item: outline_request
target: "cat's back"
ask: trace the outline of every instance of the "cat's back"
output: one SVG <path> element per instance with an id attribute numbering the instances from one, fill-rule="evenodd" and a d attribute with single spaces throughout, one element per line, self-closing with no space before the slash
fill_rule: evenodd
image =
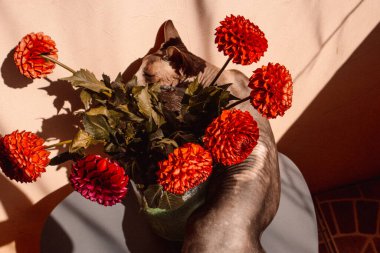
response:
<path id="1" fill-rule="evenodd" d="M 224 72 L 219 80 L 220 80 L 220 83 L 224 83 L 224 84 L 228 83 L 232 83 L 234 85 L 231 85 L 229 89 L 233 95 L 238 97 L 241 98 L 245 97 L 250 93 L 250 89 L 248 87 L 249 78 L 240 71 L 235 69 L 225 70 Z"/>

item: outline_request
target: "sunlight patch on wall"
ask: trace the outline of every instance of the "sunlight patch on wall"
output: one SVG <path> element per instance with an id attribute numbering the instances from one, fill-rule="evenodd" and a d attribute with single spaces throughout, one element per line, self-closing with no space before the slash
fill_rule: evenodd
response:
<path id="1" fill-rule="evenodd" d="M 277 143 L 281 138 L 324 87 L 360 44 L 380 21 L 380 17 L 374 13 L 380 8 L 380 2 L 373 0 L 359 2 L 356 9 L 354 9 L 350 15 L 338 25 L 325 44 L 322 44 L 320 51 L 315 52 L 315 56 L 312 57 L 307 65 L 297 73 L 292 73 L 295 80 L 294 89 L 293 106 L 284 117 L 271 121 L 271 123 Z"/>

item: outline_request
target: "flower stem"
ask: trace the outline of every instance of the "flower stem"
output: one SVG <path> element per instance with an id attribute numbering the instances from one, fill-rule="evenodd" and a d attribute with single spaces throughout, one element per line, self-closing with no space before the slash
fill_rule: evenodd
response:
<path id="1" fill-rule="evenodd" d="M 244 98 L 233 103 L 232 104 L 225 107 L 226 111 L 228 109 L 230 109 L 244 102 L 249 100 L 250 98 L 250 96 L 249 96 L 245 98 Z"/>
<path id="2" fill-rule="evenodd" d="M 44 147 L 47 149 L 53 148 L 58 146 L 62 146 L 66 144 L 69 144 L 73 141 L 71 140 L 67 140 L 54 144 L 46 146 Z"/>
<path id="3" fill-rule="evenodd" d="M 231 60 L 231 58 L 228 58 L 224 65 L 223 66 L 219 71 L 211 83 L 210 86 L 214 86 L 217 80 L 225 69 Z"/>
<path id="4" fill-rule="evenodd" d="M 66 65 L 51 57 L 47 55 L 41 54 L 40 55 L 41 57 L 49 61 L 53 62 L 69 71 L 73 73 L 73 75 L 76 71 Z"/>

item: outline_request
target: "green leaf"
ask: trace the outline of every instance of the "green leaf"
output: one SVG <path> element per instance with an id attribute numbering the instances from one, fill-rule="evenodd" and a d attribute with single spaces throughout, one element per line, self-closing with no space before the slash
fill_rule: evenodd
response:
<path id="1" fill-rule="evenodd" d="M 222 106 L 223 107 L 227 106 L 230 100 L 230 92 L 225 90 L 221 92 L 219 98 L 219 102 L 218 107 L 220 108 L 218 108 L 221 113 Z"/>
<path id="2" fill-rule="evenodd" d="M 124 136 L 125 144 L 127 144 L 127 145 L 131 142 L 133 141 L 137 131 L 136 130 L 133 125 L 134 124 L 128 123 L 126 125 L 125 133 L 124 131 Z"/>
<path id="3" fill-rule="evenodd" d="M 222 90 L 226 90 L 234 83 L 229 83 L 225 84 L 217 86 L 219 88 L 224 89 Z"/>
<path id="4" fill-rule="evenodd" d="M 177 209 L 183 205 L 185 201 L 183 200 L 182 196 L 173 194 L 168 192 L 164 191 L 162 196 L 159 200 L 158 208 L 163 209 L 169 210 L 173 210 Z"/>
<path id="5" fill-rule="evenodd" d="M 172 139 L 176 141 L 176 143 L 180 143 L 195 142 L 195 143 L 199 141 L 196 136 L 195 136 L 193 132 L 176 131 L 171 135 Z"/>
<path id="6" fill-rule="evenodd" d="M 163 131 L 161 129 L 157 129 L 157 130 L 149 135 L 149 141 L 151 142 L 153 141 L 162 139 L 164 136 Z"/>
<path id="7" fill-rule="evenodd" d="M 104 151 L 109 154 L 118 154 L 123 153 L 125 152 L 125 148 L 124 147 L 112 142 L 109 142 L 104 145 Z"/>
<path id="8" fill-rule="evenodd" d="M 112 128 L 115 128 L 120 125 L 122 115 L 121 113 L 114 110 L 108 110 L 108 114 L 107 118 L 109 123 Z"/>
<path id="9" fill-rule="evenodd" d="M 115 92 L 113 92 L 113 98 L 108 102 L 114 106 L 117 106 L 121 104 L 125 104 L 128 100 L 128 88 L 126 84 L 124 82 L 123 84 L 121 73 L 119 73 L 115 81 L 113 81 L 110 85 L 111 89 Z"/>
<path id="10" fill-rule="evenodd" d="M 76 134 L 74 137 L 72 142 L 69 147 L 69 151 L 70 153 L 74 153 L 82 149 L 85 149 L 90 146 L 93 139 L 91 135 L 84 131 L 80 129 Z"/>
<path id="11" fill-rule="evenodd" d="M 81 69 L 73 74 L 71 77 L 62 78 L 59 80 L 64 80 L 68 81 L 75 87 L 80 87 L 88 89 L 97 93 L 103 93 L 109 96 L 112 92 L 111 88 L 106 87 L 104 83 L 98 80 L 93 73 L 85 69 Z"/>
<path id="12" fill-rule="evenodd" d="M 109 87 L 111 83 L 111 80 L 109 76 L 103 73 L 102 76 L 103 81 L 106 86 Z"/>
<path id="13" fill-rule="evenodd" d="M 172 139 L 168 138 L 164 138 L 160 140 L 159 143 L 163 143 L 164 144 L 174 146 L 176 149 L 178 146 L 178 145 L 176 141 Z"/>
<path id="14" fill-rule="evenodd" d="M 144 206 L 144 211 L 147 216 L 149 222 L 154 231 L 162 237 L 172 240 L 183 240 L 185 228 L 188 219 L 193 212 L 204 203 L 205 198 L 206 194 L 204 189 L 197 190 L 195 189 L 188 192 L 188 196 L 182 196 L 184 203 L 179 206 L 173 204 L 172 209 L 155 208 L 151 208 Z M 168 196 L 162 197 L 164 198 L 170 199 L 171 197 L 168 193 Z M 175 196 L 175 198 L 182 198 L 179 196 Z"/>
<path id="15" fill-rule="evenodd" d="M 109 113 L 107 108 L 104 106 L 98 106 L 100 107 L 92 108 L 87 112 L 86 113 L 87 115 L 94 116 L 99 115 L 103 115 L 108 117 Z"/>
<path id="16" fill-rule="evenodd" d="M 111 83 L 111 86 L 114 88 L 120 89 L 121 91 L 125 93 L 126 91 L 126 84 L 122 82 L 122 77 L 121 73 L 119 73 L 114 82 Z"/>
<path id="17" fill-rule="evenodd" d="M 229 97 L 229 101 L 234 100 L 239 100 L 241 99 L 235 96 L 230 93 Z"/>
<path id="18" fill-rule="evenodd" d="M 153 208 L 157 207 L 161 197 L 163 193 L 163 189 L 161 185 L 157 184 L 153 184 L 155 185 L 149 185 L 145 191 L 144 192 L 144 196 L 148 207 Z"/>
<path id="19" fill-rule="evenodd" d="M 82 158 L 83 156 L 82 154 L 76 153 L 65 152 L 60 154 L 59 154 L 51 159 L 49 165 L 53 166 L 58 165 L 70 160 L 76 160 Z"/>
<path id="20" fill-rule="evenodd" d="M 150 95 L 148 92 L 148 87 L 137 86 L 133 88 L 134 94 L 138 107 L 140 111 L 145 117 L 150 118 L 152 113 L 152 105 L 150 99 Z"/>
<path id="21" fill-rule="evenodd" d="M 198 82 L 198 78 L 197 78 L 191 83 L 190 83 L 185 91 L 185 94 L 192 96 L 198 91 L 201 86 L 202 85 Z"/>
<path id="22" fill-rule="evenodd" d="M 162 125 L 165 121 L 162 115 L 158 113 L 155 109 L 154 105 L 152 104 L 151 95 L 148 89 L 148 86 L 143 87 L 141 86 L 135 86 L 137 87 L 133 87 L 132 92 L 137 103 L 140 113 L 142 113 L 148 120 L 152 118 L 154 122 L 158 127 Z M 152 89 L 153 92 L 153 89 L 155 86 Z M 154 129 L 154 127 L 151 128 Z"/>
<path id="23" fill-rule="evenodd" d="M 173 149 L 178 147 L 178 145 L 176 141 L 172 139 L 168 138 L 164 138 L 154 141 L 151 142 L 152 148 L 152 149 L 157 148 L 159 148 L 163 150 L 173 150 Z"/>
<path id="24" fill-rule="evenodd" d="M 158 95 L 161 91 L 161 86 L 159 84 L 155 83 L 153 84 L 149 84 L 148 87 L 148 91 L 153 97 L 154 95 L 157 100 L 158 96 Z"/>
<path id="25" fill-rule="evenodd" d="M 153 118 L 150 117 L 148 120 L 144 121 L 144 127 L 146 131 L 146 132 L 151 133 L 157 130 L 158 128 L 157 124 L 154 122 Z"/>
<path id="26" fill-rule="evenodd" d="M 226 90 L 230 84 L 227 84 L 222 86 L 214 86 L 206 87 L 202 89 L 195 95 L 190 98 L 188 103 L 189 107 L 187 109 L 189 112 L 195 115 L 200 114 L 197 112 L 201 111 L 207 114 L 202 117 L 212 116 L 216 116 L 220 111 L 222 107 L 227 105 L 229 101 L 230 97 L 230 92 Z"/>
<path id="27" fill-rule="evenodd" d="M 94 139 L 99 140 L 103 140 L 107 141 L 109 140 L 109 136 L 112 130 L 111 129 L 104 116 L 100 115 L 93 115 L 95 116 L 88 115 L 84 115 L 83 118 L 83 124 L 85 128 L 85 131 L 91 135 Z"/>
<path id="28" fill-rule="evenodd" d="M 131 80 L 130 80 L 125 84 L 129 87 L 133 87 L 138 85 L 137 81 L 137 77 L 135 76 L 133 76 Z"/>
<path id="29" fill-rule="evenodd" d="M 182 196 L 173 194 L 168 192 L 164 191 L 161 185 L 157 184 L 153 184 L 155 185 L 149 185 L 147 189 L 144 192 L 144 196 L 147 204 L 149 208 L 156 208 L 170 210 L 174 210 L 182 206 L 184 203 Z"/>
<path id="30" fill-rule="evenodd" d="M 84 88 L 80 93 L 80 98 L 86 110 L 88 110 L 89 109 L 91 104 L 92 98 L 89 92 L 87 92 Z"/>
<path id="31" fill-rule="evenodd" d="M 115 128 L 120 122 L 121 113 L 117 112 L 116 111 L 107 109 L 105 106 L 98 106 L 100 107 L 93 108 L 89 110 L 86 114 L 91 116 L 102 115 L 106 117 L 109 124 L 112 128 Z"/>
<path id="32" fill-rule="evenodd" d="M 139 123 L 143 121 L 144 119 L 138 116 L 130 111 L 128 105 L 124 104 L 117 106 L 117 110 L 118 109 L 123 112 L 125 113 L 129 120 L 134 121 Z"/>

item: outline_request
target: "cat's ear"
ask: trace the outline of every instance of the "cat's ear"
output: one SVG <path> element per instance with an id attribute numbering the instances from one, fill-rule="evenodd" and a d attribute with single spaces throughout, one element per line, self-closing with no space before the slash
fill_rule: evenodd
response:
<path id="1" fill-rule="evenodd" d="M 169 46 L 166 50 L 166 58 L 168 59 L 169 63 L 177 72 L 182 74 L 187 77 L 191 77 L 196 76 L 201 72 L 203 72 L 206 66 L 205 61 L 187 51 L 182 50 L 176 46 Z"/>
<path id="2" fill-rule="evenodd" d="M 175 62 L 177 64 L 181 64 L 186 60 L 186 56 L 180 49 L 175 46 L 169 46 L 166 50 L 166 56 L 171 62 Z"/>
<path id="3" fill-rule="evenodd" d="M 165 42 L 166 42 L 172 39 L 180 39 L 178 32 L 174 26 L 173 22 L 171 20 L 167 20 L 164 24 L 164 36 Z"/>

